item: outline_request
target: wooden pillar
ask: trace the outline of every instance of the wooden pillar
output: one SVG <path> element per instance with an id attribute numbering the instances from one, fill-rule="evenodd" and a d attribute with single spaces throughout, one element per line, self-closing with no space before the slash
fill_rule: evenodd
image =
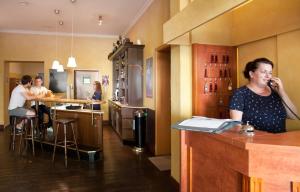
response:
<path id="1" fill-rule="evenodd" d="M 262 192 L 262 186 L 263 182 L 262 179 L 253 177 L 249 177 L 244 175 L 243 178 L 243 192 Z"/>

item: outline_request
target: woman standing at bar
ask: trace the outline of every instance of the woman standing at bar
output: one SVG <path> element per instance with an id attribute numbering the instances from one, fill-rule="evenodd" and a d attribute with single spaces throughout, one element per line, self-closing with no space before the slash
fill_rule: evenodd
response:
<path id="1" fill-rule="evenodd" d="M 92 100 L 101 100 L 102 98 L 102 92 L 101 83 L 98 81 L 94 81 L 93 85 L 94 93 L 93 92 Z M 99 104 L 93 104 L 92 107 L 93 110 L 101 110 L 101 105 Z"/>

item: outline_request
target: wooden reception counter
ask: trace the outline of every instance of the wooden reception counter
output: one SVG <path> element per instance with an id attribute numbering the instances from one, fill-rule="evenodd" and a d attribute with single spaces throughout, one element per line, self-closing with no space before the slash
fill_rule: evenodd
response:
<path id="1" fill-rule="evenodd" d="M 181 192 L 220 192 L 218 191 L 234 192 L 300 192 L 300 131 L 296 131 L 277 134 L 273 134 L 259 131 L 255 131 L 255 137 L 248 137 L 238 132 L 238 127 L 221 134 L 211 134 L 199 132 L 187 131 L 181 131 Z"/>

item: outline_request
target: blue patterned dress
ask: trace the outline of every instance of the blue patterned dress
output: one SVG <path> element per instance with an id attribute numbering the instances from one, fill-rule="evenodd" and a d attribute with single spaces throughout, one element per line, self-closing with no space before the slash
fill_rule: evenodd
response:
<path id="1" fill-rule="evenodd" d="M 255 129 L 275 133 L 280 133 L 286 131 L 285 122 L 287 115 L 286 111 L 282 103 L 280 96 L 276 92 L 272 90 L 272 93 L 268 96 L 261 96 L 257 94 L 250 90 L 246 85 L 237 89 L 234 93 L 231 99 L 230 104 L 230 109 L 239 111 L 243 112 L 242 121 L 245 124 L 248 120 L 250 125 L 254 125 Z"/>

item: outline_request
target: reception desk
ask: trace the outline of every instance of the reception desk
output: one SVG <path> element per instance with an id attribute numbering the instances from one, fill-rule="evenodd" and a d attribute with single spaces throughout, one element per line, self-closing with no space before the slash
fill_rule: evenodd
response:
<path id="1" fill-rule="evenodd" d="M 300 192 L 300 131 L 289 132 L 278 134 L 256 131 L 254 137 L 248 137 L 238 132 L 238 127 L 221 134 L 213 134 L 189 131 L 181 131 L 181 192 L 244 192 Z"/>

